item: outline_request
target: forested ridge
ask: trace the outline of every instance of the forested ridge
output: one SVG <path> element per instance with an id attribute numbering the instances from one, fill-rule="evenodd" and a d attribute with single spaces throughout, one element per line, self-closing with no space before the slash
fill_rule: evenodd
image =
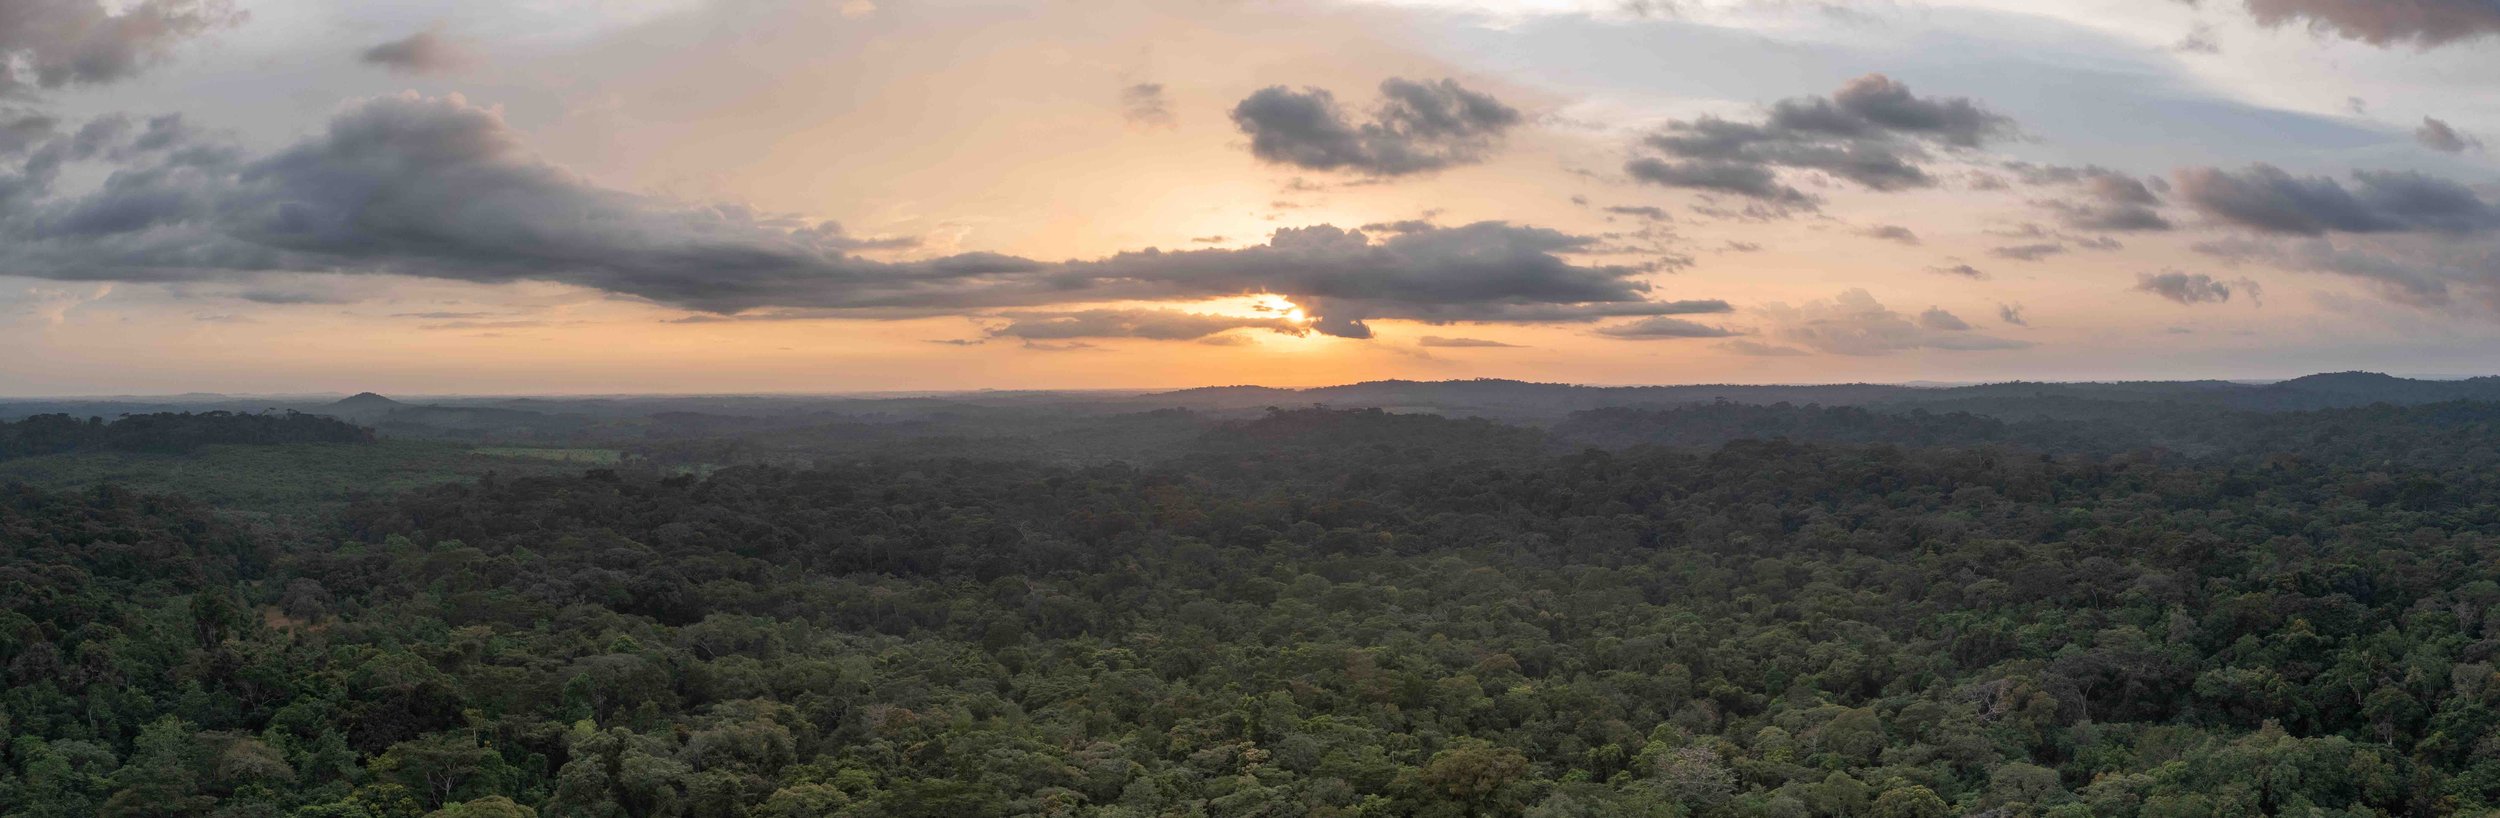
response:
<path id="1" fill-rule="evenodd" d="M 1084 466 L 904 458 L 693 475 L 616 471 L 455 484 L 357 504 L 316 541 L 273 543 L 189 502 L 112 490 L 0 493 L 0 638 L 8 741 L 0 797 L 11 815 L 425 816 L 1588 815 L 2478 815 L 2499 801 L 2500 497 L 2485 469 L 2362 468 L 2322 459 L 2053 454 L 1991 446 L 1918 448 L 1748 441 L 1711 449 L 1537 454 L 1531 433 L 1467 421 L 1319 411 L 1279 414 L 1161 464 Z"/>
<path id="2" fill-rule="evenodd" d="M 208 412 L 165 412 L 125 415 L 108 422 L 101 417 L 78 418 L 65 414 L 38 414 L 13 422 L 0 420 L 0 460 L 76 451 L 100 451 L 181 453 L 216 444 L 368 443 L 376 439 L 372 431 L 329 417 L 294 412 L 274 413 Z"/>

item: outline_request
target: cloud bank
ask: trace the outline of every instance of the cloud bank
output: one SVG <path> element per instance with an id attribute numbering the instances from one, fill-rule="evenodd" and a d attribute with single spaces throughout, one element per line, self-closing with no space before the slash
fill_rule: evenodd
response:
<path id="1" fill-rule="evenodd" d="M 2407 45 L 2428 48 L 2500 34 L 2500 5 L 2487 0 L 2244 0 L 2244 7 L 2259 24 L 2276 27 L 2302 23 L 2315 32 L 2335 35 L 2378 46 Z"/>
<path id="2" fill-rule="evenodd" d="M 2378 233 L 2433 232 L 2456 234 L 2484 232 L 2500 225 L 2500 213 L 2464 185 L 2411 171 L 2354 171 L 2352 187 L 2325 176 L 2300 177 L 2261 162 L 2236 172 L 2211 167 L 2183 169 L 2175 175 L 2180 196 L 2207 218 L 2222 224 L 2270 233 L 2313 236 L 2331 233 Z"/>
<path id="3" fill-rule="evenodd" d="M 1938 149 L 1972 148 L 2014 133 L 2012 121 L 1965 98 L 1921 98 L 1906 86 L 1878 73 L 1853 80 L 1828 97 L 1797 97 L 1776 103 L 1761 122 L 1740 122 L 1712 117 L 1673 122 L 1642 141 L 1642 147 L 1656 155 L 1636 156 L 1623 167 L 1634 180 L 1663 186 L 1742 196 L 1776 207 L 1812 209 L 1819 200 L 1782 179 L 1779 170 L 1818 171 L 1880 192 L 1932 186 L 1936 178 L 1924 167 Z"/>
<path id="4" fill-rule="evenodd" d="M 1250 137 L 1253 156 L 1270 163 L 1317 171 L 1342 171 L 1384 178 L 1424 173 L 1480 162 L 1498 145 L 1506 132 L 1524 120 L 1522 114 L 1491 96 L 1463 88 L 1452 79 L 1425 82 L 1392 77 L 1379 85 L 1380 101 L 1368 122 L 1353 122 L 1328 90 L 1316 88 L 1292 89 L 1282 86 L 1266 87 L 1239 102 L 1230 116 L 1242 133 Z"/>
<path id="5" fill-rule="evenodd" d="M 59 280 L 187 282 L 247 279 L 271 271 L 406 275 L 486 283 L 553 281 L 720 315 L 760 309 L 809 310 L 869 317 L 950 314 L 1092 302 L 1193 300 L 1261 292 L 1287 296 L 1313 316 L 1313 330 L 1342 337 L 1370 337 L 1369 319 L 1434 322 L 1559 322 L 1727 311 L 1725 301 L 1652 301 L 1644 267 L 1583 263 L 1573 257 L 1606 249 L 1601 238 L 1491 221 L 1446 228 L 1423 224 L 1382 238 L 1324 224 L 1279 230 L 1265 243 L 1235 249 L 1139 250 L 1091 260 L 1048 262 L 980 252 L 909 261 L 883 261 L 858 255 L 902 243 L 851 236 L 834 223 L 761 213 L 737 205 L 680 203 L 603 188 L 528 153 L 496 113 L 459 98 L 406 94 L 369 100 L 341 112 L 322 134 L 258 158 L 188 135 L 176 121 L 88 129 L 46 137 L 18 176 L 0 179 L 0 271 Z M 69 196 L 50 191 L 56 167 L 75 158 L 115 159 L 116 170 L 101 188 Z M 1133 323 L 1127 335 L 1159 331 Z M 1036 332 L 1064 322 L 1026 323 Z"/>
<path id="6" fill-rule="evenodd" d="M 230 0 L 156 0 L 108 5 L 102 0 L 8 0 L 0 5 L 0 98 L 21 95 L 29 90 L 107 83 L 129 77 L 157 61 L 182 40 L 244 20 Z"/>
<path id="7" fill-rule="evenodd" d="M 1796 348 L 1837 355 L 1874 356 L 1916 350 L 1971 351 L 2016 349 L 2031 346 L 2029 342 L 1992 336 L 1977 332 L 1964 320 L 1943 309 L 1931 308 L 1914 317 L 1888 308 L 1863 289 L 1849 289 L 1831 299 L 1808 302 L 1801 305 L 1769 304 L 1757 311 L 1771 323 L 1762 334 L 1792 347 L 1758 345 L 1731 347 L 1750 354 L 1793 354 Z"/>

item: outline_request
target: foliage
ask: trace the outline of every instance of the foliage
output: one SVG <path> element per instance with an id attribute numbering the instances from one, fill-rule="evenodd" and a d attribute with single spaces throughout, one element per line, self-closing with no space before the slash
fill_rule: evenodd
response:
<path id="1" fill-rule="evenodd" d="M 691 818 L 810 816 L 2073 816 L 2482 814 L 2500 804 L 2500 487 L 2472 455 L 2428 451 L 2366 461 L 2336 447 L 2385 445 L 2448 418 L 2352 410 L 2303 440 L 2322 456 L 2213 456 L 1764 441 L 1544 455 L 1529 429 L 1376 413 L 1285 414 L 1235 425 L 1159 463 L 1097 464 L 885 457 L 799 469 L 744 466 L 698 476 L 601 469 L 571 476 L 493 476 L 354 502 L 325 535 L 284 542 L 185 500 L 114 490 L 0 489 L 1 809 L 14 816 L 124 815 Z"/>
<path id="2" fill-rule="evenodd" d="M 0 460 L 76 451 L 111 451 L 168 454 L 188 452 L 211 444 L 368 443 L 374 440 L 372 431 L 332 418 L 295 412 L 257 414 L 218 411 L 197 413 L 155 413 L 123 416 L 109 423 L 96 416 L 82 421 L 65 414 L 35 415 L 16 422 L 0 421 Z"/>

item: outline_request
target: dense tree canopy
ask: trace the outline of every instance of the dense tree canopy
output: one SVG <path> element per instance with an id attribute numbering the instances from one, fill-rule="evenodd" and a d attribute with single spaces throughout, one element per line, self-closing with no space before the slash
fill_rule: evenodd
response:
<path id="1" fill-rule="evenodd" d="M 2 808 L 10 815 L 715 818 L 799 816 L 2153 816 L 2481 814 L 2500 804 L 2500 495 L 2481 452 L 2383 458 L 2059 452 L 1991 444 L 1908 446 L 1767 441 L 1552 454 L 1542 431 L 1368 412 L 1299 412 L 1261 418 L 1156 463 L 1092 465 L 898 457 L 675 474 L 630 469 L 453 484 L 356 504 L 323 536 L 280 542 L 188 502 L 116 491 L 0 491 Z M 2341 437 L 2370 442 L 2407 419 L 2354 410 Z"/>
<path id="2" fill-rule="evenodd" d="M 375 439 L 371 431 L 333 418 L 294 412 L 257 414 L 216 411 L 125 415 L 108 423 L 99 416 L 81 420 L 65 414 L 37 414 L 15 422 L 0 421 L 0 460 L 72 451 L 93 450 L 163 453 L 179 453 L 214 444 L 367 443 Z"/>

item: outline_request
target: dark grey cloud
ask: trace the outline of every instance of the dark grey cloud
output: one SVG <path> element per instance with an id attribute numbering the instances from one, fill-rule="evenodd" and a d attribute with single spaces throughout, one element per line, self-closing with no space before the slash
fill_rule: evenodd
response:
<path id="1" fill-rule="evenodd" d="M 1988 274 L 1968 264 L 1954 264 L 1937 266 L 1928 268 L 1930 272 L 1974 279 L 1985 279 L 1989 278 Z"/>
<path id="2" fill-rule="evenodd" d="M 430 74 L 451 72 L 467 66 L 471 59 L 468 51 L 438 31 L 428 30 L 372 46 L 360 52 L 359 59 L 365 63 L 404 73 Z"/>
<path id="3" fill-rule="evenodd" d="M 2059 213 L 2061 222 L 2069 227 L 2081 230 L 2132 232 L 2166 231 L 2173 229 L 2175 225 L 2153 208 L 2137 205 L 2115 205 L 2058 201 L 2043 203 Z"/>
<path id="4" fill-rule="evenodd" d="M 157 0 L 108 4 L 100 0 L 8 0 L 0 3 L 0 98 L 22 95 L 28 91 L 116 81 L 132 75 L 161 59 L 174 43 L 239 21 L 244 17 L 230 0 Z"/>
<path id="5" fill-rule="evenodd" d="M 1772 124 L 1799 131 L 1820 131 L 1847 136 L 1864 136 L 1879 132 L 1916 135 L 1964 147 L 1976 147 L 1984 141 L 2012 133 L 2012 120 L 1986 110 L 1968 98 L 1919 98 L 1905 85 L 1878 73 L 1851 80 L 1827 100 L 1812 98 L 1786 100 L 1773 108 Z"/>
<path id="6" fill-rule="evenodd" d="M 1625 172 L 1640 182 L 1746 196 L 1780 207 L 1810 209 L 1816 200 L 1778 177 L 1781 169 L 1822 172 L 1873 190 L 1888 191 L 1933 186 L 1936 180 L 1924 167 L 1938 149 L 1971 148 L 2014 133 L 2012 122 L 1966 98 L 1921 98 L 1906 86 L 1877 73 L 1853 80 L 1828 97 L 1799 97 L 1775 103 L 1761 122 L 1740 122 L 1712 117 L 1673 122 L 1643 141 L 1642 147 L 1658 156 L 1640 156 L 1626 162 Z"/>
<path id="7" fill-rule="evenodd" d="M 1307 326 L 1277 316 L 1230 316 L 1155 309 L 1094 309 L 1062 312 L 1010 312 L 1002 315 L 1009 323 L 987 330 L 989 337 L 1031 340 L 1062 340 L 1092 338 L 1136 338 L 1154 340 L 1194 340 L 1238 329 L 1262 329 L 1290 335 L 1308 334 Z"/>
<path id="8" fill-rule="evenodd" d="M 1638 157 L 1626 163 L 1625 172 L 1636 180 L 1665 186 L 1739 195 L 1758 199 L 1779 207 L 1813 208 L 1817 202 L 1812 196 L 1779 181 L 1776 173 L 1767 164 L 1697 159 L 1671 162 L 1653 157 Z"/>
<path id="9" fill-rule="evenodd" d="M 60 122 L 54 117 L 34 111 L 18 109 L 0 109 L 0 158 L 21 156 L 48 141 L 54 134 Z"/>
<path id="10" fill-rule="evenodd" d="M 2179 195 L 2202 214 L 2218 222 L 2264 232 L 2315 236 L 2332 232 L 2345 233 L 2433 232 L 2455 234 L 2482 232 L 2500 225 L 2500 214 L 2471 190 L 2454 182 L 2408 171 L 2355 171 L 2351 187 L 2325 176 L 2298 177 L 2268 164 L 2254 164 L 2237 173 L 2214 168 L 2187 168 L 2176 173 Z"/>
<path id="11" fill-rule="evenodd" d="M 19 198 L 0 198 L 0 272 L 63 280 L 186 282 L 239 281 L 270 272 L 407 275 L 485 283 L 553 281 L 720 315 L 762 310 L 791 316 L 916 317 L 1116 301 L 1176 301 L 1262 293 L 1285 295 L 1314 317 L 1313 330 L 1346 337 L 1369 337 L 1369 318 L 1434 322 L 1560 322 L 1728 311 L 1722 300 L 1653 301 L 1644 267 L 1585 263 L 1575 257 L 1605 250 L 1605 239 L 1498 222 L 1415 229 L 1382 236 L 1325 225 L 1278 230 L 1266 243 L 1234 249 L 1140 250 L 1092 260 L 1049 262 L 979 252 L 910 261 L 880 261 L 857 254 L 896 242 L 852 237 L 835 224 L 757 212 L 738 205 L 676 203 L 604 188 L 529 155 L 495 114 L 459 99 L 404 95 L 373 99 L 344 111 L 316 137 L 259 158 L 189 142 L 134 153 L 146 134 L 104 140 L 96 155 L 128 155 L 99 189 L 75 195 L 50 195 L 46 179 Z M 73 136 L 56 136 L 36 153 L 71 150 Z"/>
<path id="12" fill-rule="evenodd" d="M 2019 304 L 2008 303 L 1999 305 L 1997 310 L 1999 319 L 2004 323 L 2015 326 L 2028 326 L 2028 322 L 2024 314 L 2024 307 Z"/>
<path id="13" fill-rule="evenodd" d="M 262 286 L 243 289 L 230 294 L 232 298 L 254 303 L 279 306 L 304 305 L 338 305 L 354 303 L 359 300 L 358 296 L 321 288 L 287 288 Z"/>
<path id="14" fill-rule="evenodd" d="M 1665 209 L 1654 206 L 1608 206 L 1602 209 L 1607 213 L 1639 217 L 1647 220 L 1664 222 L 1673 220 L 1672 216 Z"/>
<path id="15" fill-rule="evenodd" d="M 2034 200 L 2034 204 L 2057 213 L 2063 225 L 2071 229 L 2110 232 L 2170 231 L 2175 226 L 2159 212 L 2165 201 L 2156 188 L 2168 186 L 2159 179 L 2149 180 L 2100 166 L 2077 167 L 2012 163 L 2006 166 L 2031 186 L 2072 188 L 2071 198 Z"/>
<path id="16" fill-rule="evenodd" d="M 2414 136 L 2418 143 L 2433 150 L 2450 153 L 2460 153 L 2470 150 L 2480 150 L 2483 146 L 2480 140 L 2459 132 L 2446 122 L 2425 115 L 2421 126 L 2415 130 Z"/>
<path id="17" fill-rule="evenodd" d="M 1251 141 L 1252 154 L 1264 161 L 1312 170 L 1352 172 L 1380 178 L 1429 172 L 1482 161 L 1498 145 L 1506 132 L 1524 119 L 1521 113 L 1487 94 L 1467 90 L 1451 79 L 1423 82 L 1392 77 L 1379 85 L 1381 99 L 1368 122 L 1353 122 L 1328 90 L 1316 88 L 1292 89 L 1282 86 L 1267 87 L 1242 100 L 1230 113 L 1235 124 Z"/>
<path id="18" fill-rule="evenodd" d="M 1131 125 L 1144 128 L 1168 128 L 1176 125 L 1176 118 L 1172 110 L 1163 85 L 1159 83 L 1137 83 L 1125 87 L 1121 90 L 1120 97 L 1123 118 Z"/>
<path id="19" fill-rule="evenodd" d="M 2036 261 L 2067 252 L 2067 248 L 2063 244 L 2048 243 L 2000 246 L 1989 249 L 1990 255 L 2005 259 L 2029 262 Z"/>
<path id="20" fill-rule="evenodd" d="M 2490 315 L 2500 315 L 2500 244 L 2490 240 L 2464 240 L 2442 235 L 2379 235 L 2293 239 L 2228 239 L 2197 243 L 2193 249 L 2230 264 L 2260 263 L 2285 269 L 2335 274 L 2361 281 L 2387 301 L 2418 308 L 2443 310 L 2463 305 L 2479 305 Z"/>
<path id="21" fill-rule="evenodd" d="M 2246 9 L 2259 24 L 2275 27 L 2301 24 L 2320 34 L 2331 34 L 2378 46 L 2409 45 L 2425 48 L 2500 34 L 2500 4 L 2488 0 L 2242 0 Z"/>
<path id="22" fill-rule="evenodd" d="M 1894 225 L 1874 225 L 1860 231 L 1860 235 L 1914 246 L 1922 244 L 1920 238 L 1910 228 Z"/>
<path id="23" fill-rule="evenodd" d="M 1418 342 L 1420 346 L 1438 348 L 1522 348 L 1521 345 L 1486 339 L 1427 335 L 1420 338 Z"/>
<path id="24" fill-rule="evenodd" d="M 1656 340 L 1702 338 L 1724 338 L 1742 334 L 1725 328 L 1667 316 L 1659 316 L 1596 329 L 1596 334 L 1612 338 L 1631 340 Z"/>
<path id="25" fill-rule="evenodd" d="M 2162 272 L 2139 274 L 2134 290 L 2152 294 L 2185 305 L 2204 303 L 2221 303 L 2229 301 L 2233 293 L 2231 283 L 2217 280 L 2206 274 L 2190 274 L 2172 270 Z"/>

